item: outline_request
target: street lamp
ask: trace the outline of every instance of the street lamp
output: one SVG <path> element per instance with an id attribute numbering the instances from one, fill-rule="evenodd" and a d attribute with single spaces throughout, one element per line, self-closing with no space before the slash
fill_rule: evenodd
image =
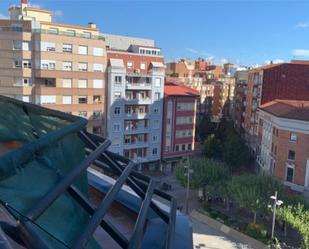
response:
<path id="1" fill-rule="evenodd" d="M 277 192 L 276 190 L 275 195 L 271 196 L 270 195 L 270 199 L 272 199 L 274 201 L 273 206 L 273 215 L 272 226 L 271 239 L 273 242 L 274 236 L 275 220 L 276 213 L 276 209 L 277 205 L 278 207 L 283 204 L 283 201 L 279 200 L 278 200 L 277 196 Z M 268 205 L 269 208 L 271 208 L 271 205 Z"/>
<path id="2" fill-rule="evenodd" d="M 189 214 L 189 193 L 190 179 L 190 175 L 193 174 L 194 170 L 189 167 L 191 167 L 190 162 L 190 157 L 188 157 L 187 160 L 188 165 L 186 166 L 185 164 L 184 168 L 187 169 L 187 173 L 183 174 L 186 176 L 187 176 L 187 180 L 186 197 L 186 214 Z"/>

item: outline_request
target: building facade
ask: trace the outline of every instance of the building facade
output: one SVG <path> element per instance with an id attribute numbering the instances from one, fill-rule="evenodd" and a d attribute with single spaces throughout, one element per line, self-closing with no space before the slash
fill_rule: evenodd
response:
<path id="1" fill-rule="evenodd" d="M 27 1 L 23 0 L 20 6 L 13 6 L 9 8 L 10 20 L 0 20 L 0 50 L 2 55 L 0 61 L 0 94 L 16 98 L 24 101 L 38 104 L 46 107 L 81 116 L 89 120 L 88 130 L 94 133 L 103 135 L 104 119 L 105 72 L 106 62 L 106 44 L 96 25 L 91 23 L 86 27 L 56 23 L 52 22 L 52 12 L 28 6 Z"/>
<path id="2" fill-rule="evenodd" d="M 107 88 L 107 103 L 106 107 L 107 115 L 107 136 L 112 142 L 110 150 L 131 159 L 137 163 L 143 164 L 159 162 L 161 157 L 161 147 L 164 81 L 165 73 L 164 58 L 161 53 L 159 48 L 141 45 L 132 45 L 126 50 L 115 49 L 118 48 L 114 44 L 112 49 L 108 49 Z"/>
<path id="3" fill-rule="evenodd" d="M 268 65 L 253 69 L 249 71 L 248 76 L 245 113 L 244 123 L 245 135 L 245 139 L 253 154 L 256 154 L 257 139 L 258 131 L 258 117 L 257 108 L 261 105 L 276 99 L 299 100 L 309 100 L 309 64 L 302 63 L 297 61 L 291 63 L 273 64 Z"/>
<path id="4" fill-rule="evenodd" d="M 163 120 L 162 143 L 162 159 L 166 164 L 169 169 L 179 160 L 184 157 L 191 156 L 194 154 L 195 146 L 195 129 L 197 110 L 197 104 L 199 100 L 199 92 L 182 84 L 173 82 L 166 82 L 164 90 L 164 103 Z"/>
<path id="5" fill-rule="evenodd" d="M 297 191 L 309 193 L 309 101 L 274 100 L 260 106 L 259 111 L 260 124 L 258 138 L 258 151 L 257 162 L 261 170 L 269 173 L 281 179 L 284 183 L 286 185 Z"/>

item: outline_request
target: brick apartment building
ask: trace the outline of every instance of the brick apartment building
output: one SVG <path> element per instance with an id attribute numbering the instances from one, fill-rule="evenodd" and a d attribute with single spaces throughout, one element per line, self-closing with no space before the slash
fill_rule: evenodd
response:
<path id="1" fill-rule="evenodd" d="M 259 106 L 259 115 L 260 121 L 258 137 L 258 152 L 257 161 L 262 171 L 265 171 L 277 177 L 283 181 L 285 185 L 289 186 L 294 190 L 302 192 L 309 193 L 309 101 L 275 100 Z"/>
<path id="2" fill-rule="evenodd" d="M 195 128 L 197 109 L 197 104 L 199 97 L 199 92 L 180 83 L 170 82 L 166 81 L 164 89 L 164 105 L 163 118 L 162 141 L 162 161 L 167 165 L 168 170 L 172 169 L 174 164 L 179 161 L 182 157 L 192 156 L 194 154 L 195 146 Z"/>
<path id="3" fill-rule="evenodd" d="M 28 6 L 27 1 L 22 0 L 21 5 L 9 7 L 10 19 L 6 20 L 0 20 L 0 94 L 8 96 L 28 102 L 35 103 L 50 108 L 59 110 L 81 116 L 89 120 L 88 127 L 89 131 L 99 134 L 104 134 L 104 91 L 105 84 L 104 79 L 106 63 L 106 44 L 96 25 L 91 23 L 87 26 L 79 26 L 56 23 L 52 22 L 52 12 Z"/>
<path id="4" fill-rule="evenodd" d="M 165 71 L 164 58 L 161 54 L 161 50 L 155 47 L 153 40 L 148 40 L 135 38 L 134 45 L 130 37 L 121 37 L 121 42 L 117 42 L 119 37 L 110 35 L 106 38 L 109 45 L 107 52 L 108 59 L 107 74 L 107 99 L 106 103 L 107 121 L 107 136 L 112 142 L 110 150 L 131 159 L 140 165 L 144 164 L 158 165 L 161 157 L 162 118 L 163 110 L 163 95 Z"/>
<path id="5" fill-rule="evenodd" d="M 268 65 L 253 69 L 249 71 L 248 76 L 246 101 L 245 102 L 245 116 L 243 124 L 245 131 L 245 138 L 254 155 L 256 153 L 258 129 L 258 117 L 257 108 L 262 105 L 275 99 L 298 100 L 309 100 L 309 64 L 298 61 L 292 61 L 291 63 L 273 64 Z"/>

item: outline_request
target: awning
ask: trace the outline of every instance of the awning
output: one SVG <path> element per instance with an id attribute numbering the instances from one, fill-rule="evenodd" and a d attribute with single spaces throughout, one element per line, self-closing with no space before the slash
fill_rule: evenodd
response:
<path id="1" fill-rule="evenodd" d="M 164 68 L 165 67 L 163 63 L 161 62 L 152 62 L 150 63 L 154 66 L 152 67 L 160 68 Z"/>
<path id="2" fill-rule="evenodd" d="M 124 68 L 124 63 L 122 59 L 110 59 L 110 61 L 111 67 L 122 68 Z"/>

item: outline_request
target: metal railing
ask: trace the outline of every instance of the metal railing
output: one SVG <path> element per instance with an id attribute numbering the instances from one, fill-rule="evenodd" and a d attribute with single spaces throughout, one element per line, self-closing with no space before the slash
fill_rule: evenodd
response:
<path id="1" fill-rule="evenodd" d="M 0 227 L 4 224 L 9 227 L 27 248 L 41 249 L 45 249 L 49 248 L 41 233 L 39 233 L 35 225 L 38 218 L 66 191 L 77 201 L 84 210 L 88 213 L 90 218 L 87 225 L 82 230 L 81 235 L 74 244 L 72 248 L 77 249 L 82 249 L 87 245 L 96 229 L 100 226 L 115 240 L 121 248 L 140 248 L 143 240 L 144 229 L 149 213 L 149 209 L 152 209 L 157 216 L 163 220 L 167 227 L 166 237 L 164 243 L 166 249 L 173 249 L 174 245 L 176 210 L 176 202 L 175 198 L 155 188 L 157 184 L 156 181 L 133 170 L 135 164 L 130 160 L 121 156 L 108 151 L 107 149 L 111 143 L 106 139 L 89 133 L 83 130 L 86 124 L 86 120 L 67 114 L 40 107 L 35 105 L 4 97 L 0 97 L 18 105 L 22 105 L 25 110 L 29 109 L 36 112 L 48 114 L 52 116 L 59 117 L 72 122 L 71 124 L 59 130 L 46 134 L 56 141 L 71 133 L 78 133 L 78 135 L 85 145 L 86 157 L 68 173 L 55 185 L 33 206 L 18 220 L 16 227 L 12 225 L 2 222 Z M 110 222 L 105 220 L 105 216 L 122 187 L 125 183 L 139 196 L 142 202 L 132 236 L 128 239 Z M 114 175 L 118 176 L 116 183 L 111 187 L 98 207 L 96 208 L 90 202 L 73 184 L 74 180 L 78 178 L 90 165 L 94 165 Z M 29 160 L 31 156 L 49 145 L 49 140 L 40 138 L 32 143 L 28 143 L 23 147 L 27 147 L 27 155 L 19 154 L 20 158 L 16 158 L 21 161 Z M 170 207 L 169 212 L 162 210 L 153 200 L 154 194 L 170 202 Z M 8 211 L 12 213 L 11 209 L 7 208 Z"/>

